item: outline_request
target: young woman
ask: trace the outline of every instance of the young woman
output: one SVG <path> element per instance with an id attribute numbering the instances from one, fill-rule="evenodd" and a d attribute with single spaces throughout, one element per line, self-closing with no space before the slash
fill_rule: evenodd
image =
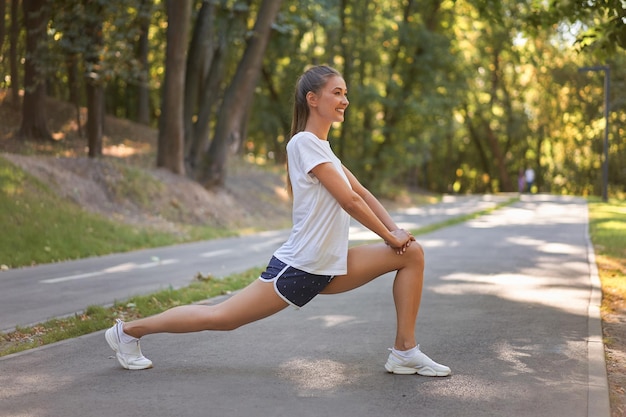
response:
<path id="1" fill-rule="evenodd" d="M 213 306 L 189 305 L 176 307 L 154 316 L 125 323 L 120 320 L 105 333 L 107 342 L 124 368 L 133 370 L 151 368 L 153 363 L 141 353 L 139 338 L 149 334 L 196 332 L 206 330 L 231 330 L 274 314 L 289 306 L 302 307 L 318 294 L 337 294 L 357 288 L 386 273 L 396 271 L 393 289 L 397 320 L 397 329 L 393 348 L 385 365 L 386 371 L 397 374 L 418 374 L 428 376 L 448 376 L 450 368 L 435 362 L 420 351 L 415 339 L 415 325 L 422 293 L 424 262 L 423 250 L 410 233 L 399 228 L 381 204 L 334 155 L 327 140 L 332 123 L 343 121 L 348 103 L 346 82 L 336 70 L 327 66 L 316 66 L 306 71 L 299 79 L 296 86 L 291 138 L 287 146 L 288 162 L 288 186 L 293 199 L 293 228 L 287 241 L 277 250 L 259 279 L 223 302 Z M 382 238 L 383 242 L 348 248 L 350 215 Z"/>

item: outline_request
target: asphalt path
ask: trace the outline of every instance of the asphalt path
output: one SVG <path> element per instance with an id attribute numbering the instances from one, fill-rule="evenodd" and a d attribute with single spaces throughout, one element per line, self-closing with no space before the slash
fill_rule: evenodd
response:
<path id="1" fill-rule="evenodd" d="M 393 277 L 390 273 L 352 292 L 333 296 L 321 296 L 300 310 L 290 309 L 232 332 L 205 332 L 181 335 L 159 334 L 142 339 L 143 352 L 156 364 L 152 370 L 128 371 L 121 369 L 100 332 L 0 359 L 0 416 L 273 416 L 420 416 L 609 417 L 608 394 L 599 316 L 600 290 L 587 233 L 587 206 L 581 198 L 524 195 L 522 201 L 476 219 L 419 236 L 427 261 L 423 297 L 417 326 L 418 342 L 425 353 L 452 368 L 452 376 L 443 378 L 390 375 L 382 368 L 394 338 L 395 315 L 391 292 Z"/>
<path id="2" fill-rule="evenodd" d="M 92 305 L 106 305 L 127 299 L 135 295 L 145 294 L 170 287 L 177 288 L 188 285 L 197 274 L 210 275 L 219 278 L 255 267 L 266 265 L 272 254 L 288 237 L 289 230 L 279 230 L 238 237 L 227 238 L 85 259 L 0 272 L 0 331 L 9 331 L 18 326 L 24 326 L 77 313 Z M 449 219 L 457 216 L 490 208 L 511 196 L 448 196 L 439 204 L 402 210 L 393 214 L 399 225 L 410 230 Z M 376 239 L 378 237 L 354 222 L 351 228 L 351 239 L 358 240 Z"/>

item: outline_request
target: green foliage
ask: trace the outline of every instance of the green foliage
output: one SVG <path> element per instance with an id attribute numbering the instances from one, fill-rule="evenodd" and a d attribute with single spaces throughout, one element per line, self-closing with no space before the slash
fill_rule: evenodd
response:
<path id="1" fill-rule="evenodd" d="M 593 198 L 589 200 L 590 226 L 590 232 L 597 254 L 623 261 L 626 260 L 626 203 L 624 200 L 610 199 L 606 204 L 597 198 Z M 622 265 L 626 268 L 626 264 Z"/>
<path id="2" fill-rule="evenodd" d="M 137 82 L 142 76 L 143 69 L 136 59 L 134 46 L 139 36 L 139 24 L 145 13 L 149 13 L 151 9 L 141 10 L 137 1 L 133 0 L 100 0 L 85 2 L 78 2 L 71 0 L 48 2 L 52 16 L 50 30 L 54 41 L 49 49 L 50 53 L 56 53 L 55 62 L 63 63 L 67 56 L 78 55 L 84 57 L 84 72 L 87 77 L 97 77 L 98 82 L 105 84 L 117 76 L 125 80 Z M 93 27 L 101 28 L 102 44 L 95 44 L 92 39 L 85 35 L 86 31 Z"/>
<path id="3" fill-rule="evenodd" d="M 518 171 L 530 165 L 536 170 L 538 190 L 558 193 L 599 194 L 600 180 L 598 139 L 602 128 L 598 105 L 602 96 L 602 84 L 587 85 L 577 68 L 590 64 L 589 57 L 572 49 L 573 38 L 561 27 L 557 30 L 533 26 L 537 5 L 531 2 L 476 0 L 438 1 L 422 3 L 419 10 L 407 9 L 411 4 L 393 1 L 379 2 L 345 1 L 341 10 L 335 3 L 290 1 L 281 17 L 281 31 L 273 39 L 267 54 L 264 82 L 260 85 L 250 123 L 247 151 L 253 155 L 280 160 L 289 129 L 293 82 L 306 64 L 329 63 L 343 72 L 348 84 L 350 101 L 346 121 L 331 132 L 331 142 L 336 152 L 366 185 L 382 196 L 404 186 L 416 186 L 439 192 L 516 191 Z M 612 99 L 610 171 L 611 189 L 618 193 L 626 183 L 626 178 L 617 161 L 624 160 L 622 101 Z M 613 57 L 613 91 L 620 91 L 624 77 L 623 53 Z M 341 17 L 326 20 L 324 10 Z"/>
<path id="4" fill-rule="evenodd" d="M 5 159 L 0 158 L 0 231 L 0 264 L 16 267 L 122 252 L 140 248 L 155 247 L 178 243 L 185 241 L 218 236 L 225 233 L 207 228 L 196 231 L 188 238 L 154 230 L 135 228 L 107 220 L 99 216 L 87 212 L 56 195 L 42 183 L 20 170 Z M 127 169 L 128 180 L 110 184 L 114 193 L 146 196 L 145 204 L 149 205 L 148 194 L 154 186 L 154 182 L 132 169 Z"/>
<path id="5" fill-rule="evenodd" d="M 557 24 L 569 23 L 581 27 L 576 37 L 576 43 L 580 48 L 588 50 L 598 58 L 603 60 L 626 48 L 626 8 L 621 0 L 580 1 L 564 0 L 550 0 L 549 2 L 534 0 L 530 3 L 530 13 L 527 19 L 535 26 L 551 27 Z"/>
<path id="6" fill-rule="evenodd" d="M 341 1 L 284 0 L 266 55 L 248 124 L 241 129 L 248 134 L 243 150 L 251 159 L 283 161 L 290 124 L 293 87 L 297 76 L 310 64 L 326 63 L 337 67 L 345 76 L 351 95 L 345 122 L 331 131 L 332 146 L 344 162 L 372 191 L 387 195 L 407 186 L 443 192 L 515 191 L 518 169 L 531 165 L 536 172 L 539 191 L 589 195 L 601 193 L 602 81 L 591 74 L 578 74 L 578 67 L 607 63 L 612 66 L 611 92 L 609 178 L 611 193 L 625 192 L 626 171 L 620 162 L 626 159 L 624 102 L 619 94 L 625 87 L 626 52 L 619 46 L 625 29 L 624 10 L 619 1 L 576 2 L 564 1 L 431 0 L 422 2 L 349 0 Z M 45 65 L 49 68 L 48 91 L 67 98 L 69 77 L 66 64 L 72 57 L 96 54 L 101 58 L 97 74 L 107 81 L 107 110 L 119 116 L 133 118 L 137 101 L 137 84 L 141 78 L 149 85 L 154 125 L 160 113 L 160 86 L 163 79 L 166 21 L 162 2 L 130 0 L 100 1 L 84 4 L 66 0 L 48 3 L 52 17 L 49 27 L 50 43 Z M 212 129 L 216 125 L 218 107 L 242 55 L 259 6 L 256 2 L 217 1 L 214 35 L 219 40 L 216 54 L 224 57 L 223 72 L 219 77 L 219 88 L 211 92 L 214 105 L 208 124 Z M 150 17 L 150 53 L 148 69 L 138 64 L 135 47 L 141 20 Z M 85 26 L 102 22 L 103 45 L 93 52 L 82 31 Z M 91 71 L 83 65 L 80 74 Z"/>

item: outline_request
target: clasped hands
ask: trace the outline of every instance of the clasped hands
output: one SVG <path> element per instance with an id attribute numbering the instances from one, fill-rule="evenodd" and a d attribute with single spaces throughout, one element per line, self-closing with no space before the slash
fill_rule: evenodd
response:
<path id="1" fill-rule="evenodd" d="M 389 241 L 384 242 L 393 249 L 398 255 L 402 255 L 410 245 L 414 240 L 415 242 L 415 237 L 408 231 L 404 229 L 398 229 L 391 232 L 395 240 Z"/>

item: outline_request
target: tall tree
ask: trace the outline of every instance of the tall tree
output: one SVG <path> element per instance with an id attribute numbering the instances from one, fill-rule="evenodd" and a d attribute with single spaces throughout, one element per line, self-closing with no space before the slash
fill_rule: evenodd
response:
<path id="1" fill-rule="evenodd" d="M 243 57 L 238 65 L 237 70 L 225 94 L 218 118 L 214 136 L 203 164 L 203 168 L 200 174 L 200 181 L 207 188 L 224 185 L 229 146 L 238 147 L 241 143 L 243 133 L 241 129 L 245 126 L 249 108 L 248 103 L 252 100 L 256 84 L 260 74 L 264 53 L 270 37 L 272 25 L 280 8 L 281 0 L 264 0 L 259 10 L 256 22 Z"/>
<path id="2" fill-rule="evenodd" d="M 526 90 L 520 80 L 519 49 L 515 47 L 514 39 L 521 32 L 519 22 L 512 18 L 520 13 L 519 4 L 513 1 L 493 3 L 487 6 L 476 7 L 471 0 L 458 3 L 456 26 L 456 46 L 463 51 L 464 60 L 462 74 L 469 89 L 461 99 L 462 104 L 458 105 L 457 113 L 465 128 L 457 133 L 457 146 L 464 148 L 463 160 L 456 164 L 455 191 L 513 191 L 517 189 L 512 180 L 519 169 L 529 164 L 537 171 L 535 161 L 526 160 L 526 152 L 530 147 L 536 152 L 528 126 L 525 98 Z M 472 146 L 465 146 L 460 143 L 467 138 Z M 489 24 L 498 21 L 497 25 Z"/>
<path id="3" fill-rule="evenodd" d="M 104 115 L 105 115 L 104 104 L 104 77 L 102 73 L 101 52 L 103 45 L 103 16 L 104 8 L 99 0 L 83 0 L 83 4 L 85 8 L 86 27 L 85 30 L 89 43 L 84 57 L 86 70 L 87 114 L 88 155 L 91 157 L 98 157 L 102 155 L 103 149 Z"/>
<path id="4" fill-rule="evenodd" d="M 26 30 L 26 57 L 24 65 L 24 83 L 25 87 L 22 111 L 22 122 L 17 136 L 42 140 L 53 140 L 47 125 L 46 100 L 46 86 L 41 64 L 36 61 L 41 52 L 41 48 L 45 46 L 46 38 L 46 26 L 48 21 L 45 12 L 46 0 L 22 0 L 23 12 Z"/>
<path id="5" fill-rule="evenodd" d="M 3 49 L 4 41 L 5 41 L 6 29 L 6 4 L 7 4 L 6 0 L 2 0 L 1 2 L 0 0 L 0 53 Z"/>
<path id="6" fill-rule="evenodd" d="M 125 88 L 120 88 L 116 91 L 130 91 L 129 85 L 138 85 L 140 79 L 146 82 L 145 67 L 138 58 L 136 46 L 139 42 L 142 27 L 145 28 L 145 21 L 148 17 L 151 1 L 145 0 L 139 4 L 137 0 L 57 0 L 47 4 L 51 14 L 50 29 L 55 35 L 48 48 L 49 61 L 47 65 L 48 79 L 57 81 L 57 89 L 69 89 L 69 98 L 78 105 L 87 106 L 88 151 L 90 156 L 96 157 L 103 154 L 106 107 L 109 102 L 114 104 L 110 106 L 115 112 L 115 90 L 110 87 L 123 84 Z M 128 109 L 139 100 L 136 88 L 130 100 L 130 92 L 123 96 L 124 109 Z M 132 111 L 126 111 L 124 115 L 137 113 L 135 106 Z"/>
<path id="7" fill-rule="evenodd" d="M 18 41 L 20 32 L 19 13 L 19 0 L 11 0 L 11 27 L 9 36 L 10 48 L 10 65 L 11 87 L 11 103 L 14 108 L 18 108 L 20 102 L 19 97 L 19 77 L 18 64 L 19 60 L 18 55 Z"/>
<path id="8" fill-rule="evenodd" d="M 216 89 L 221 81 L 221 76 L 214 71 L 219 65 L 221 54 L 215 54 L 220 48 L 215 31 L 216 5 L 210 1 L 203 1 L 197 16 L 187 56 L 185 83 L 184 112 L 185 138 L 185 158 L 189 172 L 192 173 L 200 157 L 202 147 L 208 142 L 208 135 L 209 117 L 218 95 Z"/>
<path id="9" fill-rule="evenodd" d="M 315 2 L 308 2 L 305 8 L 300 0 L 286 0 L 273 25 L 273 32 L 265 54 L 262 71 L 262 81 L 258 84 L 251 112 L 250 123 L 244 148 L 247 154 L 253 154 L 270 161 L 284 163 L 286 156 L 285 144 L 289 137 L 291 121 L 291 112 L 293 104 L 289 98 L 293 95 L 293 84 L 304 68 L 320 59 L 316 53 L 316 43 L 305 41 L 306 37 L 310 36 L 313 28 L 329 28 L 334 25 L 334 11 L 332 1 L 323 0 Z M 324 62 L 332 62 L 324 58 Z M 321 12 L 326 11 L 328 15 Z"/>
<path id="10" fill-rule="evenodd" d="M 187 44 L 192 0 L 167 0 L 166 4 L 168 20 L 165 72 L 165 79 L 163 85 L 163 94 L 161 115 L 159 127 L 157 159 L 157 166 L 166 168 L 175 173 L 180 174 L 185 174 L 184 155 L 184 91 Z"/>
<path id="11" fill-rule="evenodd" d="M 149 73 L 149 62 L 148 57 L 150 48 L 149 43 L 150 17 L 153 4 L 153 0 L 140 0 L 138 15 L 139 37 L 137 51 L 137 58 L 142 70 L 139 77 L 139 81 L 137 99 L 137 122 L 148 125 L 150 122 L 150 103 L 148 79 Z"/>

